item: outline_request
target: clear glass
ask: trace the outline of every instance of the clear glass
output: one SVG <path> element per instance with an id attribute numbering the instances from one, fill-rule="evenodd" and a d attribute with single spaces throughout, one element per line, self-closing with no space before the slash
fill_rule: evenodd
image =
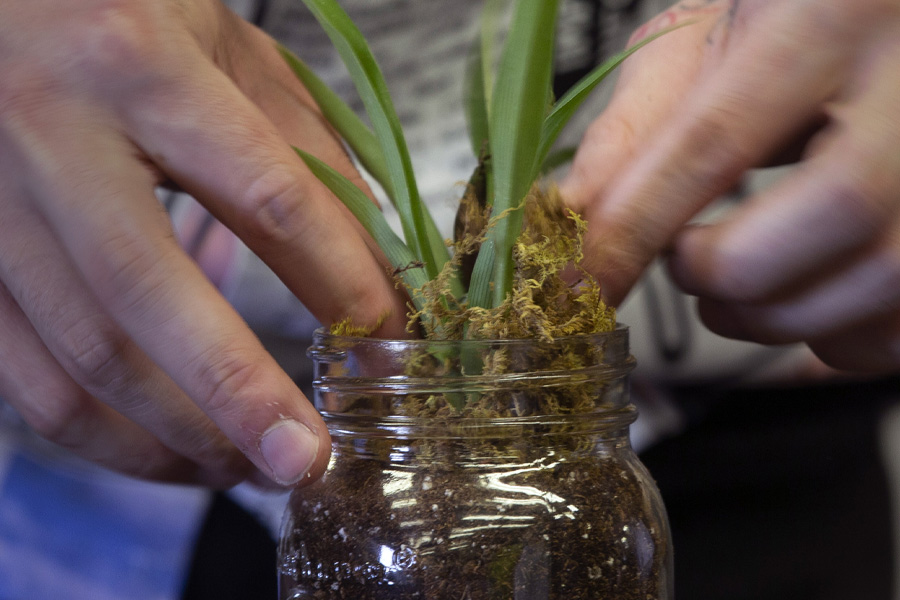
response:
<path id="1" fill-rule="evenodd" d="M 279 550 L 280 599 L 334 600 L 667 600 L 673 598 L 671 540 L 665 511 L 655 484 L 632 450 L 627 431 L 637 414 L 628 397 L 628 374 L 633 366 L 626 327 L 610 333 L 566 338 L 548 344 L 527 339 L 486 342 L 392 341 L 317 335 L 309 352 L 315 363 L 315 398 L 333 436 L 333 456 L 326 475 L 318 482 L 292 494 L 284 520 Z"/>

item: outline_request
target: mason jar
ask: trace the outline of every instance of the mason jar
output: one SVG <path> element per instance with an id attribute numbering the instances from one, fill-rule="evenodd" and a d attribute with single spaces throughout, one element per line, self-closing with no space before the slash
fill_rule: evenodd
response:
<path id="1" fill-rule="evenodd" d="M 671 539 L 665 511 L 656 486 L 630 446 L 628 430 L 637 413 L 629 398 L 628 377 L 634 362 L 628 351 L 628 329 L 621 326 L 613 332 L 546 341 L 518 340 L 445 342 L 380 340 L 317 334 L 309 353 L 315 363 L 315 402 L 328 423 L 334 448 L 327 472 L 318 482 L 292 493 L 284 519 L 279 547 L 279 583 L 281 600 L 489 600 L 661 600 L 673 598 Z"/>

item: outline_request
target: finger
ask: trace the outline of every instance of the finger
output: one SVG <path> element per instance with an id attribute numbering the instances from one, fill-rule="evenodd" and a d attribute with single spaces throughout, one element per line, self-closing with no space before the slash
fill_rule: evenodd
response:
<path id="1" fill-rule="evenodd" d="M 206 205 L 224 223 L 237 233 L 282 279 L 319 320 L 326 324 L 351 316 L 359 325 L 373 325 L 388 317 L 378 333 L 398 337 L 406 336 L 405 302 L 346 210 L 298 159 L 285 140 L 257 106 L 237 90 L 225 74 L 204 61 L 189 64 L 191 83 L 161 97 L 147 96 L 140 100 L 140 110 L 132 110 L 128 127 L 138 143 L 171 178 Z M 348 160 L 318 112 L 297 110 L 293 129 L 303 132 L 308 149 L 348 168 Z"/>
<path id="2" fill-rule="evenodd" d="M 704 298 L 700 299 L 700 314 L 707 327 L 723 336 L 770 344 L 792 343 L 829 336 L 860 322 L 900 312 L 900 247 L 896 242 L 879 244 L 878 249 L 866 251 L 864 256 L 856 257 L 849 268 L 840 267 L 840 271 L 788 298 L 776 301 L 756 304 L 725 302 Z"/>
<path id="3" fill-rule="evenodd" d="M 879 154 L 877 148 L 861 146 L 857 153 L 846 139 L 837 140 L 828 153 L 806 162 L 802 169 L 780 184 L 750 199 L 724 221 L 716 224 L 687 228 L 677 236 L 670 264 L 670 270 L 676 282 L 689 293 L 726 301 L 757 303 L 794 293 L 798 287 L 809 287 L 814 281 L 828 277 L 836 268 L 838 262 L 860 253 L 875 240 L 885 236 L 900 216 L 900 205 L 894 196 L 900 188 L 900 167 L 900 160 L 888 154 Z"/>
<path id="4" fill-rule="evenodd" d="M 97 135 L 96 114 L 87 109 L 79 120 L 76 108 L 69 106 L 66 121 L 20 132 L 19 139 L 27 139 L 27 191 L 36 201 L 90 289 L 127 335 L 187 393 L 241 451 L 271 478 L 285 485 L 322 474 L 329 452 L 328 434 L 320 417 L 243 322 L 175 242 L 168 218 L 153 194 L 153 173 L 140 167 L 125 140 Z M 53 131 L 52 140 L 43 132 Z"/>
<path id="5" fill-rule="evenodd" d="M 818 107 L 835 93 L 837 85 L 834 75 L 845 60 L 840 44 L 829 45 L 814 52 L 803 52 L 802 41 L 817 32 L 812 25 L 809 31 L 798 31 L 790 15 L 782 14 L 791 3 L 778 3 L 776 9 L 758 15 L 714 72 L 700 82 L 658 136 L 611 186 L 607 197 L 594 203 L 585 213 L 589 223 L 586 266 L 600 277 L 609 300 L 618 304 L 655 254 L 668 245 L 677 231 L 704 206 L 736 184 L 745 170 L 771 156 L 778 146 L 802 133 L 818 111 Z"/>
<path id="6" fill-rule="evenodd" d="M 0 283 L 0 395 L 38 435 L 86 459 L 111 469 L 139 478 L 174 482 L 195 483 L 218 486 L 223 484 L 221 471 L 210 472 L 165 446 L 154 436 L 117 412 L 91 397 L 68 376 L 45 347 L 28 321 L 4 286 Z"/>
<path id="7" fill-rule="evenodd" d="M 570 170 L 560 186 L 563 197 L 573 210 L 581 213 L 591 201 L 602 197 L 615 175 L 639 153 L 644 144 L 651 143 L 655 131 L 668 120 L 700 73 L 711 68 L 725 38 L 720 31 L 730 3 L 721 0 L 700 6 L 679 4 L 660 14 L 637 30 L 629 41 L 629 46 L 665 28 L 691 21 L 690 25 L 668 33 L 640 50 L 622 64 L 612 98 L 602 114 L 592 122 L 582 139 Z"/>
<path id="8" fill-rule="evenodd" d="M 860 293 L 870 284 L 877 288 L 896 276 L 893 263 L 900 226 L 900 119 L 893 117 L 896 94 L 900 91 L 900 76 L 886 60 L 883 68 L 870 70 L 871 82 L 858 96 L 836 108 L 825 141 L 820 141 L 810 157 L 785 180 L 748 201 L 723 223 L 684 230 L 677 238 L 671 268 L 675 280 L 689 293 L 721 300 L 754 303 L 797 295 L 800 287 L 809 296 L 821 282 L 846 269 L 848 261 L 873 262 L 883 269 L 881 276 L 862 265 L 852 268 L 845 279 L 861 286 Z M 848 292 L 838 283 L 824 292 L 823 303 Z M 873 288 L 873 297 L 884 296 Z M 893 55 L 900 56 L 900 43 Z"/>
<path id="9" fill-rule="evenodd" d="M 220 223 L 204 208 L 195 202 L 190 197 L 184 196 L 185 201 L 173 214 L 172 207 L 167 207 L 180 246 L 195 260 L 209 280 L 216 288 L 221 290 L 227 279 L 239 243 L 234 234 Z"/>
<path id="10" fill-rule="evenodd" d="M 353 163 L 334 127 L 325 119 L 312 96 L 298 79 L 276 48 L 275 40 L 258 28 L 237 16 L 229 21 L 234 35 L 228 36 L 234 52 L 227 67 L 219 65 L 223 71 L 237 81 L 241 90 L 275 126 L 281 137 L 302 149 L 313 152 L 367 193 L 375 204 L 381 206 Z M 319 131 L 324 135 L 320 140 Z"/>
<path id="11" fill-rule="evenodd" d="M 809 346 L 818 357 L 830 366 L 843 370 L 880 373 L 891 373 L 900 372 L 900 314 L 895 313 L 886 317 L 873 319 L 863 324 L 856 325 L 829 336 L 809 342 Z"/>
<path id="12" fill-rule="evenodd" d="M 34 329 L 18 326 L 21 337 L 41 336 L 42 346 L 32 342 L 31 354 L 50 353 L 54 358 L 54 371 L 60 371 L 60 365 L 70 376 L 56 376 L 57 389 L 69 391 L 71 407 L 60 411 L 63 416 L 83 411 L 87 421 L 94 414 L 102 415 L 101 424 L 134 430 L 136 425 L 123 426 L 125 421 L 95 407 L 96 398 L 145 428 L 143 438 L 150 433 L 160 440 L 154 446 L 171 448 L 170 453 L 188 457 L 208 472 L 217 474 L 216 487 L 233 485 L 245 477 L 250 467 L 246 460 L 204 413 L 146 356 L 102 310 L 38 215 L 6 196 L 4 210 L 5 221 L 0 226 L 0 277 Z M 78 427 L 64 436 L 67 446 L 77 446 Z M 49 399 L 55 409 L 62 408 L 67 400 L 58 393 Z M 7 311 L 12 319 L 20 319 L 21 315 L 11 305 Z M 64 437 L 63 431 L 54 431 L 54 438 Z M 10 337 L 8 343 L 19 343 L 19 337 Z M 61 430 L 64 420 L 56 424 Z"/>
<path id="13" fill-rule="evenodd" d="M 226 72 L 231 78 L 241 82 L 241 89 L 275 126 L 281 137 L 293 145 L 317 156 L 346 177 L 366 194 L 377 207 L 380 203 L 353 163 L 337 132 L 321 113 L 315 101 L 291 70 L 276 48 L 276 42 L 264 32 L 236 16 L 232 21 L 234 35 L 229 37 L 236 51 Z M 360 236 L 382 268 L 382 272 L 393 272 L 393 267 L 381 249 L 343 202 L 334 201 L 335 206 Z M 405 305 L 396 312 L 400 316 L 405 316 Z M 395 330 L 390 335 L 406 335 Z M 380 335 L 387 332 L 383 327 Z"/>

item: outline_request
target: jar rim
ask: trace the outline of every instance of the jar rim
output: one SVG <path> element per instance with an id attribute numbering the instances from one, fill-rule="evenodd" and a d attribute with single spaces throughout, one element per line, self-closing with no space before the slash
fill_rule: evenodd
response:
<path id="1" fill-rule="evenodd" d="M 458 347 L 463 346 L 494 346 L 512 347 L 538 345 L 562 345 L 576 341 L 594 340 L 598 342 L 605 341 L 623 341 L 626 345 L 626 351 L 629 332 L 628 324 L 617 323 L 615 329 L 610 331 L 591 333 L 584 333 L 566 336 L 561 336 L 549 341 L 534 337 L 522 338 L 480 339 L 454 340 L 437 340 L 417 338 L 407 339 L 395 339 L 331 334 L 326 327 L 320 327 L 313 332 L 313 348 L 333 342 L 351 343 L 355 345 L 366 346 L 400 346 L 412 348 Z"/>
<path id="2" fill-rule="evenodd" d="M 634 418 L 627 414 L 628 398 L 615 390 L 627 389 L 627 376 L 636 363 L 628 350 L 628 327 L 621 324 L 615 331 L 564 337 L 549 342 L 536 339 L 442 341 L 418 340 L 391 340 L 333 335 L 323 330 L 317 331 L 308 354 L 315 362 L 313 384 L 317 409 L 331 417 L 341 414 L 389 416 L 412 416 L 440 414 L 445 406 L 464 413 L 452 415 L 454 420 L 472 418 L 487 411 L 493 415 L 545 414 L 548 409 L 581 416 L 626 411 L 621 415 L 627 422 Z M 487 404 L 479 407 L 468 403 L 472 397 L 487 397 Z M 568 398 L 560 405 L 556 405 L 562 397 Z M 474 413 L 462 411 L 473 406 Z"/>

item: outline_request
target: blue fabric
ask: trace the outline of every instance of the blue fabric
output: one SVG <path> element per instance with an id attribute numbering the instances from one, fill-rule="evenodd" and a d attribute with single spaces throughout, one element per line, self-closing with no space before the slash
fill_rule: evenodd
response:
<path id="1" fill-rule="evenodd" d="M 209 492 L 197 489 L 140 482 L 99 470 L 70 470 L 18 450 L 11 450 L 4 476 L 0 472 L 0 600 L 22 600 L 56 598 L 71 600 L 173 600 L 179 598 L 186 578 L 192 549 L 209 502 Z"/>

